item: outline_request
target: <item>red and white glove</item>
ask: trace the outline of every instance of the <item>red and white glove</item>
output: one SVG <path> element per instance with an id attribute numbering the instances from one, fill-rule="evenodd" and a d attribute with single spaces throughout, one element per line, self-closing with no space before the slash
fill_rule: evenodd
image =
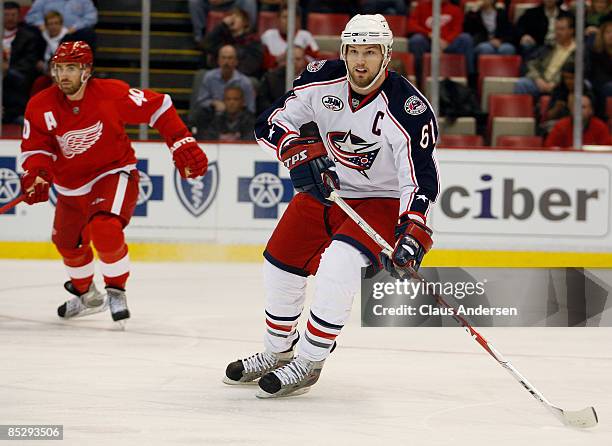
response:
<path id="1" fill-rule="evenodd" d="M 46 202 L 49 198 L 49 190 L 54 178 L 48 169 L 38 167 L 25 171 L 21 178 L 21 186 L 22 194 L 25 196 L 24 201 L 30 205 L 41 202 Z"/>
<path id="2" fill-rule="evenodd" d="M 431 248 L 433 244 L 432 235 L 432 230 L 424 224 L 410 218 L 404 213 L 400 218 L 395 230 L 396 243 L 390 259 L 385 253 L 380 253 L 379 257 L 384 268 L 397 278 L 401 276 L 398 272 L 396 267 L 401 268 L 411 267 L 416 270 L 418 270 L 424 256 Z"/>
<path id="3" fill-rule="evenodd" d="M 194 137 L 189 136 L 178 140 L 170 147 L 174 163 L 182 178 L 196 178 L 202 176 L 206 173 L 208 165 L 208 159 L 204 152 L 197 143 Z"/>

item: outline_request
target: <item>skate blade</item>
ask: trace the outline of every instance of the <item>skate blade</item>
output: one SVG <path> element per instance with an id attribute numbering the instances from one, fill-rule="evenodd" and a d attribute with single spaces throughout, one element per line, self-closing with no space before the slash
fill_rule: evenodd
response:
<path id="1" fill-rule="evenodd" d="M 251 387 L 258 384 L 258 380 L 248 381 L 236 381 L 232 380 L 226 376 L 222 380 L 224 384 L 225 384 L 238 387 Z"/>
<path id="2" fill-rule="evenodd" d="M 120 331 L 126 331 L 126 323 L 127 319 L 121 319 L 123 320 L 114 321 L 115 327 Z"/>
<path id="3" fill-rule="evenodd" d="M 265 391 L 260 388 L 257 392 L 255 396 L 260 399 L 268 399 L 281 398 L 297 396 L 307 393 L 310 389 L 310 386 L 305 388 L 299 389 L 291 392 L 278 394 L 271 394 Z"/>

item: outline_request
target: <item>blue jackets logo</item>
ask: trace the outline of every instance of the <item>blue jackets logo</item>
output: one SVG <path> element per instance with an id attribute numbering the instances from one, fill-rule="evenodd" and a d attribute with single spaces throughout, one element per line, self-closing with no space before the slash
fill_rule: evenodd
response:
<path id="1" fill-rule="evenodd" d="M 215 199 L 219 183 L 219 171 L 217 161 L 209 163 L 207 172 L 204 177 L 200 177 L 195 179 L 183 179 L 175 168 L 174 181 L 176 190 L 181 203 L 194 217 L 199 217 L 208 209 Z"/>
<path id="2" fill-rule="evenodd" d="M 290 178 L 279 178 L 279 168 L 280 164 L 277 162 L 255 162 L 255 173 L 253 177 L 242 177 L 238 179 L 238 201 L 253 203 L 253 216 L 257 219 L 274 219 L 278 217 L 278 205 L 281 203 L 288 203 L 293 196 L 293 186 Z"/>
<path id="3" fill-rule="evenodd" d="M 16 157 L 0 157 L 0 206 L 3 206 L 19 196 L 21 188 L 19 176 L 16 171 Z M 15 208 L 12 209 L 8 211 L 3 215 L 8 215 L 15 214 Z"/>

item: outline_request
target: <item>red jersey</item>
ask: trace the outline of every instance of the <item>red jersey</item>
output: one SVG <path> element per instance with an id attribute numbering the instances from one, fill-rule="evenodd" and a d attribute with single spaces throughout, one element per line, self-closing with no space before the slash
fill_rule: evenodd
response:
<path id="1" fill-rule="evenodd" d="M 450 44 L 463 30 L 464 13 L 461 8 L 447 1 L 441 4 L 441 10 L 440 22 L 441 30 L 441 38 Z M 418 3 L 409 16 L 407 24 L 408 34 L 413 34 L 420 33 L 426 36 L 432 32 L 433 24 L 433 19 L 432 15 L 433 9 L 433 5 L 431 1 L 423 1 Z"/>
<path id="2" fill-rule="evenodd" d="M 26 108 L 23 134 L 21 162 L 24 170 L 43 166 L 51 169 L 54 175 L 54 182 L 59 193 L 70 196 L 85 195 L 97 180 L 115 172 L 136 169 L 136 156 L 124 128 L 126 124 L 146 123 L 158 130 L 170 147 L 176 140 L 192 135 L 178 116 L 169 96 L 149 90 L 138 90 L 119 80 L 103 79 L 91 79 L 87 82 L 83 99 L 78 101 L 70 101 L 62 91 L 55 85 L 40 92 L 30 100 Z"/>
<path id="3" fill-rule="evenodd" d="M 573 147 L 573 122 L 572 117 L 566 117 L 559 120 L 553 128 L 546 139 L 544 147 Z M 612 138 L 607 124 L 596 117 L 591 117 L 586 129 L 583 132 L 582 139 L 583 145 L 612 145 Z"/>

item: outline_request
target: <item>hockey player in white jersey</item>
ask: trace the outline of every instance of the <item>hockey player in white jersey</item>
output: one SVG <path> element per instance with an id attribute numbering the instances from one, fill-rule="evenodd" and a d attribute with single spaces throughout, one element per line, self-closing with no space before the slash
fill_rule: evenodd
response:
<path id="1" fill-rule="evenodd" d="M 349 317 L 354 297 L 359 289 L 361 268 L 369 265 L 394 271 L 395 265 L 419 267 L 423 256 L 432 246 L 431 231 L 427 226 L 427 217 L 439 191 L 438 171 L 435 156 L 438 127 L 433 110 L 423 95 L 403 77 L 387 70 L 394 38 L 383 15 L 357 15 L 350 20 L 342 34 L 341 60 L 312 62 L 294 82 L 292 89 L 259 117 L 254 128 L 259 146 L 273 150 L 288 169 L 297 194 L 293 198 L 266 246 L 264 268 L 266 330 L 264 337 L 264 351 L 229 364 L 223 381 L 229 384 L 245 384 L 259 379 L 258 397 L 265 398 L 304 393 L 318 380 L 324 362 L 335 346 L 335 340 Z M 379 254 L 380 249 L 338 206 L 327 200 L 332 187 L 395 248 L 391 259 Z M 315 291 L 306 326 L 301 338 L 297 329 L 298 319 L 303 311 L 307 278 L 315 275 Z M 322 139 L 299 137 L 300 126 L 311 121 L 317 122 Z"/>

